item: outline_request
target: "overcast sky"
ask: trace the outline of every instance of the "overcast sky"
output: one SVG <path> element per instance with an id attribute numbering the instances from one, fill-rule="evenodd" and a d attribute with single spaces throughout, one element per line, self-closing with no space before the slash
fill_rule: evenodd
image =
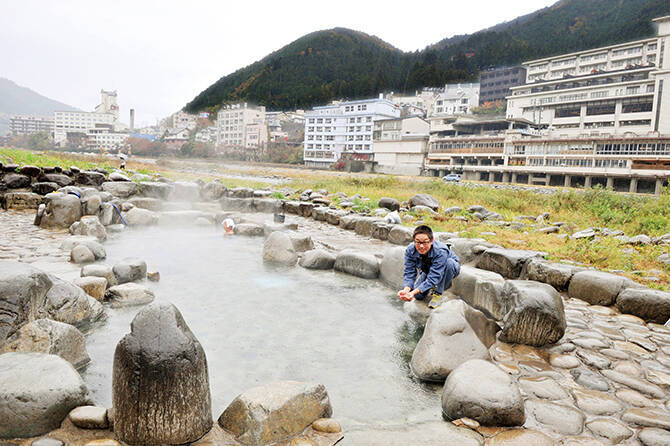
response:
<path id="1" fill-rule="evenodd" d="M 372 34 L 405 51 L 418 50 L 449 36 L 473 32 L 553 4 L 556 0 L 480 0 L 458 1 L 448 0 L 396 2 L 386 1 L 240 1 L 192 0 L 188 1 L 152 0 L 0 0 L 0 75 L 51 98 L 90 112 L 98 104 L 100 89 L 117 90 L 122 120 L 128 123 L 128 109 L 136 108 L 136 125 L 149 125 L 181 108 L 197 94 L 221 77 L 258 60 L 309 32 L 336 27 L 345 27 Z"/>

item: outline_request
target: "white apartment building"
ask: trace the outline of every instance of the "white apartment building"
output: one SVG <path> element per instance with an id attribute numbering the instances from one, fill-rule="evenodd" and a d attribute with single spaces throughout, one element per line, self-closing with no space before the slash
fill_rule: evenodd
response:
<path id="1" fill-rule="evenodd" d="M 670 16 L 654 19 L 659 28 L 656 37 L 531 61 L 523 64 L 527 71 L 527 84 L 512 88 L 508 101 L 507 115 L 513 118 L 524 118 L 548 129 L 551 137 L 605 137 L 622 135 L 637 136 L 657 136 L 670 134 Z"/>
<path id="2" fill-rule="evenodd" d="M 417 116 L 404 118 L 376 120 L 374 124 L 374 170 L 380 173 L 409 175 L 420 175 L 423 170 L 428 144 L 430 126 L 428 122 Z"/>
<path id="3" fill-rule="evenodd" d="M 115 118 L 113 114 L 106 113 L 86 112 L 56 111 L 54 114 L 54 142 L 60 145 L 64 144 L 67 140 L 68 133 L 74 133 L 87 134 L 89 129 L 93 129 L 99 124 L 106 124 L 114 126 Z"/>
<path id="4" fill-rule="evenodd" d="M 112 131 L 118 132 L 124 127 L 119 120 L 119 110 L 117 102 L 117 92 L 101 90 L 101 103 L 95 107 L 95 112 L 67 111 L 54 111 L 54 142 L 58 145 L 63 145 L 67 142 L 68 134 L 88 135 L 90 129 L 102 128 L 106 128 L 111 125 Z M 92 135 L 97 134 L 94 131 Z M 97 141 L 96 137 L 93 138 Z"/>
<path id="5" fill-rule="evenodd" d="M 304 161 L 306 166 L 311 167 L 327 168 L 340 159 L 342 154 L 349 154 L 355 158 L 364 161 L 371 160 L 374 152 L 373 137 L 374 122 L 381 119 L 396 118 L 400 117 L 400 107 L 387 99 L 370 99 L 344 102 L 314 108 L 305 113 Z"/>
<path id="6" fill-rule="evenodd" d="M 265 117 L 266 111 L 264 106 L 255 107 L 246 103 L 225 106 L 224 108 L 220 109 L 217 115 L 217 147 L 230 148 L 254 148 L 267 141 L 267 128 L 265 124 Z M 261 136 L 261 131 L 258 126 L 265 127 L 265 141 Z"/>
<path id="7" fill-rule="evenodd" d="M 53 133 L 54 127 L 54 118 L 45 117 L 34 115 L 12 115 L 10 118 L 9 130 L 11 135 L 25 135 L 34 134 L 40 132 L 44 132 L 50 135 Z"/>
<path id="8" fill-rule="evenodd" d="M 442 92 L 436 98 L 434 103 L 432 115 L 447 115 L 470 114 L 472 107 L 478 106 L 479 102 L 480 83 L 470 83 L 468 84 L 447 84 Z"/>
<path id="9" fill-rule="evenodd" d="M 392 92 L 385 96 L 386 98 L 407 110 L 406 114 L 419 116 L 418 110 L 421 110 L 424 117 L 432 115 L 434 110 L 434 105 L 437 98 L 444 90 L 437 88 L 425 88 L 420 92 L 416 91 L 414 95 L 403 95 Z"/>
<path id="10" fill-rule="evenodd" d="M 94 128 L 89 128 L 86 133 L 87 139 L 87 148 L 94 150 L 101 150 L 106 151 L 113 150 L 117 150 L 123 147 L 129 135 L 127 132 L 118 132 L 114 130 L 114 126 L 110 124 L 96 124 Z"/>
<path id="11" fill-rule="evenodd" d="M 179 129 L 186 128 L 192 130 L 196 128 L 197 124 L 196 115 L 187 114 L 187 113 L 181 111 L 172 115 L 172 128 Z"/>

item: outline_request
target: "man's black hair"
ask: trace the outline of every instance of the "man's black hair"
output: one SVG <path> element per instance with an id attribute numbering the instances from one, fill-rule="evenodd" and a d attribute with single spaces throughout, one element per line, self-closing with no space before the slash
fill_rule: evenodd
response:
<path id="1" fill-rule="evenodd" d="M 421 225 L 417 227 L 416 227 L 413 234 L 413 238 L 414 238 L 419 234 L 424 234 L 428 236 L 430 240 L 433 240 L 433 232 L 432 230 L 429 226 L 425 225 Z"/>

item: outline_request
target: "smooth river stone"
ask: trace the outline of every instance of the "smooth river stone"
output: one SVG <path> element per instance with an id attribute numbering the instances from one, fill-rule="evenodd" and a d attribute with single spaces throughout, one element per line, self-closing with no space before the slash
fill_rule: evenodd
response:
<path id="1" fill-rule="evenodd" d="M 651 369 L 646 370 L 646 376 L 649 381 L 660 386 L 665 387 L 670 386 L 670 374 L 657 370 Z"/>
<path id="2" fill-rule="evenodd" d="M 574 436 L 564 437 L 559 440 L 556 444 L 558 446 L 606 446 L 606 443 L 595 438 L 591 436 L 585 436 Z"/>
<path id="3" fill-rule="evenodd" d="M 642 368 L 636 363 L 632 361 L 620 361 L 612 370 L 622 373 L 624 373 L 631 376 L 638 377 L 642 376 L 643 372 Z"/>
<path id="4" fill-rule="evenodd" d="M 656 408 L 633 408 L 635 409 L 630 409 L 623 414 L 622 419 L 624 422 L 645 427 L 652 427 L 666 429 L 670 429 L 670 413 Z"/>
<path id="5" fill-rule="evenodd" d="M 593 338 L 578 338 L 572 340 L 572 343 L 580 347 L 591 350 L 596 349 L 608 348 L 611 346 L 607 342 L 599 339 Z"/>
<path id="6" fill-rule="evenodd" d="M 614 341 L 614 349 L 625 352 L 645 357 L 649 357 L 650 353 L 643 348 L 639 346 L 629 342 L 618 341 Z"/>
<path id="7" fill-rule="evenodd" d="M 670 444 L 670 432 L 666 430 L 655 428 L 644 428 L 638 433 L 638 437 L 644 446 L 664 446 Z"/>
<path id="8" fill-rule="evenodd" d="M 606 378 L 626 386 L 645 394 L 658 398 L 665 398 L 665 392 L 659 387 L 655 385 L 616 371 L 610 370 L 605 370 L 601 372 Z"/>
<path id="9" fill-rule="evenodd" d="M 620 360 L 626 360 L 630 358 L 630 354 L 614 349 L 603 349 L 598 352 L 610 358 Z"/>
<path id="10" fill-rule="evenodd" d="M 564 354 L 566 355 L 552 355 L 550 358 L 550 362 L 552 366 L 560 368 L 569 369 L 575 368 L 581 365 L 580 361 L 575 356 Z"/>
<path id="11" fill-rule="evenodd" d="M 587 388 L 595 390 L 605 391 L 609 390 L 609 385 L 607 381 L 598 373 L 587 369 L 574 369 L 570 371 L 576 383 L 581 385 Z"/>
<path id="12" fill-rule="evenodd" d="M 582 350 L 577 350 L 576 354 L 583 363 L 589 366 L 599 369 L 605 369 L 611 367 L 611 360 L 600 354 L 595 352 Z"/>
<path id="13" fill-rule="evenodd" d="M 622 401 L 637 407 L 650 407 L 655 406 L 655 403 L 650 399 L 638 392 L 630 389 L 622 389 L 615 392 L 616 397 Z"/>
<path id="14" fill-rule="evenodd" d="M 606 415 L 613 414 L 623 409 L 622 404 L 615 398 L 603 392 L 583 389 L 575 389 L 571 391 L 579 408 L 584 411 L 594 415 Z"/>
<path id="15" fill-rule="evenodd" d="M 542 426 L 561 434 L 578 434 L 583 431 L 584 415 L 574 408 L 558 404 L 551 403 L 540 400 L 526 400 L 526 413 L 534 418 L 536 422 Z"/>
<path id="16" fill-rule="evenodd" d="M 487 446 L 521 446 L 525 445 L 542 446 L 553 446 L 553 441 L 549 437 L 542 433 L 531 429 L 512 429 L 500 433 L 491 438 L 486 442 Z"/>
<path id="17" fill-rule="evenodd" d="M 650 352 L 655 352 L 658 350 L 658 346 L 652 341 L 649 339 L 642 337 L 632 337 L 628 339 L 631 343 L 639 346 Z"/>
<path id="18" fill-rule="evenodd" d="M 569 397 L 569 394 L 554 379 L 547 377 L 534 377 L 530 378 L 519 378 L 519 384 L 523 392 L 528 395 L 543 399 L 556 400 L 564 399 Z"/>
<path id="19" fill-rule="evenodd" d="M 617 444 L 624 440 L 629 438 L 633 435 L 633 431 L 624 425 L 611 419 L 605 419 L 601 418 L 590 421 L 586 425 L 589 430 L 598 436 L 606 439 L 615 444 Z"/>

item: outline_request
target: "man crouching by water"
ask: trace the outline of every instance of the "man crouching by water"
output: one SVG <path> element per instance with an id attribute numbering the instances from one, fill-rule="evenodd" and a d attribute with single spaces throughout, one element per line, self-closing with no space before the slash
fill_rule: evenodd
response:
<path id="1" fill-rule="evenodd" d="M 403 301 L 421 300 L 430 299 L 429 307 L 434 308 L 439 306 L 442 293 L 451 286 L 451 282 L 460 272 L 460 265 L 459 258 L 449 248 L 446 244 L 434 240 L 432 230 L 429 226 L 421 225 L 414 230 L 413 241 L 407 248 L 405 252 L 404 269 L 404 288 L 398 292 L 398 297 Z M 417 271 L 421 271 L 418 278 Z"/>

